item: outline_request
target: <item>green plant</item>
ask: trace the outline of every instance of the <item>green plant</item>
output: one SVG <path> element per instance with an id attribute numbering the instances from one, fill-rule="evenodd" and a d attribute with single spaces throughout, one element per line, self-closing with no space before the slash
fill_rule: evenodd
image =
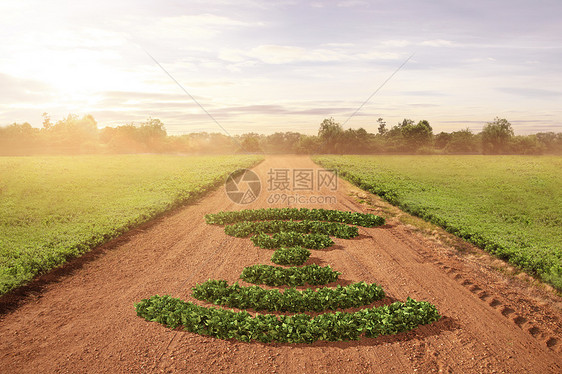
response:
<path id="1" fill-rule="evenodd" d="M 332 270 L 330 266 L 322 267 L 315 264 L 298 267 L 292 267 L 286 268 L 278 266 L 264 265 L 253 265 L 244 268 L 240 278 L 250 283 L 259 284 L 265 284 L 269 286 L 280 286 L 284 285 L 291 286 L 302 286 L 306 284 L 315 285 L 321 285 L 330 283 L 336 281 L 341 273 Z"/>
<path id="2" fill-rule="evenodd" d="M 334 243 L 329 236 L 321 234 L 304 234 L 296 232 L 279 232 L 271 236 L 263 233 L 252 236 L 250 239 L 256 246 L 267 249 L 272 249 L 284 246 L 288 247 L 293 246 L 302 246 L 309 249 L 323 249 L 332 246 Z"/>
<path id="3" fill-rule="evenodd" d="M 250 167 L 263 159 L 258 156 L 193 156 L 145 155 L 76 155 L 62 156 L 0 157 L 0 295 L 31 280 L 35 276 L 61 265 L 71 258 L 76 257 L 173 208 L 193 201 L 220 184 L 230 172 L 242 167 Z"/>
<path id="4" fill-rule="evenodd" d="M 373 157 L 351 156 L 314 157 L 314 161 L 329 169 L 338 169 L 340 175 L 361 188 L 376 194 L 405 211 L 432 223 L 533 274 L 562 291 L 562 218 L 562 181 L 560 177 L 562 168 L 562 158 L 558 156 L 381 156 Z"/>
<path id="5" fill-rule="evenodd" d="M 283 208 L 279 209 L 273 208 L 249 210 L 222 212 L 212 214 L 207 214 L 205 217 L 207 224 L 217 224 L 221 225 L 234 223 L 244 221 L 285 220 L 309 220 L 335 222 L 350 224 L 366 227 L 370 227 L 383 225 L 385 222 L 384 218 L 371 214 L 366 214 L 355 212 L 347 212 L 335 210 L 299 208 Z"/>
<path id="6" fill-rule="evenodd" d="M 233 338 L 246 342 L 257 340 L 262 342 L 311 343 L 317 340 L 337 341 L 358 339 L 362 335 L 370 337 L 410 330 L 421 324 L 433 322 L 441 318 L 432 304 L 409 299 L 404 303 L 397 302 L 384 307 L 365 309 L 352 313 L 339 312 L 321 314 L 313 318 L 303 313 L 290 316 L 258 315 L 253 317 L 245 311 L 240 312 L 204 307 L 169 297 L 156 295 L 135 305 L 138 315 L 148 320 L 158 322 L 172 328 L 183 326 L 186 330 L 225 339 Z M 294 312 L 332 310 L 363 306 L 384 298 L 385 294 L 380 286 L 363 282 L 332 288 L 325 287 L 300 291 L 293 287 L 306 285 L 323 285 L 337 281 L 340 273 L 332 270 L 330 266 L 322 267 L 315 264 L 289 268 L 258 264 L 244 268 L 240 278 L 247 282 L 272 286 L 290 286 L 283 291 L 264 289 L 258 286 L 241 286 L 237 283 L 230 286 L 223 280 L 210 280 L 192 288 L 194 298 L 230 307 L 245 309 Z M 285 265 L 302 265 L 311 254 L 306 248 L 319 249 L 334 245 L 329 235 L 335 235 L 342 238 L 350 238 L 358 235 L 357 227 L 349 227 L 337 222 L 345 222 L 372 226 L 385 223 L 380 217 L 347 212 L 285 208 L 276 209 L 249 210 L 237 212 L 222 212 L 204 217 L 209 224 L 231 224 L 224 228 L 227 234 L 243 238 L 253 233 L 251 240 L 255 245 L 265 248 L 277 248 L 272 257 L 273 262 Z"/>
<path id="7" fill-rule="evenodd" d="M 230 310 L 204 307 L 165 295 L 161 296 L 156 295 L 148 299 L 142 300 L 135 305 L 137 315 L 151 321 L 160 323 L 170 328 L 176 328 L 182 326 L 185 330 L 222 339 L 236 339 L 244 342 L 259 341 L 265 343 L 273 342 L 288 343 L 312 343 L 319 340 L 336 341 L 357 340 L 362 335 L 373 338 L 382 335 L 389 335 L 411 330 L 420 325 L 431 323 L 440 319 L 440 315 L 434 306 L 424 301 L 419 302 L 408 298 L 405 303 L 399 302 L 375 308 L 363 309 L 357 312 L 344 312 L 326 313 L 313 317 L 305 314 L 285 315 L 258 314 L 254 317 L 245 311 L 237 312 Z"/>
<path id="8" fill-rule="evenodd" d="M 321 234 L 334 236 L 338 238 L 349 239 L 359 235 L 357 226 L 349 226 L 345 224 L 337 222 L 311 221 L 307 220 L 299 221 L 288 220 L 290 221 L 273 220 L 269 221 L 245 221 L 239 222 L 225 226 L 225 234 L 237 237 L 246 237 L 252 234 L 266 233 L 292 232 Z"/>
<path id="9" fill-rule="evenodd" d="M 200 300 L 204 300 L 216 304 L 241 309 L 249 309 L 271 311 L 296 312 L 333 310 L 364 306 L 378 300 L 382 300 L 386 295 L 380 286 L 376 284 L 368 284 L 364 282 L 355 283 L 344 287 L 338 285 L 334 288 L 323 287 L 314 290 L 309 288 L 299 291 L 294 288 L 288 288 L 283 291 L 264 289 L 258 286 L 243 287 L 236 283 L 229 286 L 225 280 L 210 280 L 193 288 L 192 296 Z"/>
<path id="10" fill-rule="evenodd" d="M 309 257 L 311 253 L 310 251 L 304 248 L 299 246 L 283 248 L 276 249 L 271 258 L 271 261 L 279 265 L 301 265 L 305 263 Z"/>

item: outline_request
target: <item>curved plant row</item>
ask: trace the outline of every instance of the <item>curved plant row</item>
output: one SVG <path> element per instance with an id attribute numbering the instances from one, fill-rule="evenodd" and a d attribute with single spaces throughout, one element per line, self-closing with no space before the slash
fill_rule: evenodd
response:
<path id="1" fill-rule="evenodd" d="M 438 320 L 440 316 L 434 305 L 423 301 L 419 302 L 409 298 L 405 303 L 397 302 L 390 305 L 365 309 L 355 312 L 343 312 L 327 313 L 312 317 L 306 314 L 284 315 L 259 314 L 254 317 L 245 311 L 235 312 L 231 310 L 204 307 L 169 296 L 156 296 L 145 299 L 135 305 L 137 314 L 147 320 L 160 323 L 170 328 L 182 327 L 188 331 L 223 339 L 235 339 L 246 342 L 257 341 L 265 343 L 273 342 L 290 343 L 312 343 L 319 340 L 332 341 L 358 340 L 362 335 L 372 338 L 382 335 L 389 335 L 411 330 L 420 325 L 431 323 Z"/>
<path id="2" fill-rule="evenodd" d="M 301 291 L 291 288 L 286 289 L 282 292 L 276 289 L 267 290 L 257 286 L 244 287 L 236 283 L 229 286 L 226 280 L 210 280 L 192 288 L 193 292 L 192 296 L 197 299 L 210 302 L 214 304 L 241 309 L 252 309 L 258 311 L 266 311 L 299 312 L 312 311 L 317 312 L 329 310 L 343 309 L 364 306 L 385 298 L 385 293 L 379 285 L 362 282 L 356 283 L 343 287 L 338 285 L 334 288 L 323 287 L 314 290 L 309 288 Z"/>
<path id="3" fill-rule="evenodd" d="M 296 286 L 302 286 L 306 284 L 313 285 L 324 285 L 336 281 L 341 273 L 333 270 L 330 266 L 322 267 L 315 264 L 298 267 L 291 267 L 287 268 L 276 266 L 258 264 L 250 266 L 244 268 L 240 277 L 247 282 L 257 284 L 265 284 L 269 286 L 281 286 L 285 285 L 293 287 Z"/>
<path id="4" fill-rule="evenodd" d="M 384 225 L 385 221 L 384 218 L 371 214 L 366 214 L 355 212 L 348 212 L 335 210 L 298 208 L 283 208 L 279 209 L 273 208 L 249 210 L 222 212 L 212 214 L 207 214 L 205 217 L 207 224 L 216 224 L 221 225 L 234 223 L 244 221 L 286 220 L 311 220 L 318 221 L 337 222 L 356 225 L 366 227 L 370 227 Z"/>
<path id="5" fill-rule="evenodd" d="M 279 265 L 285 265 L 289 266 L 294 265 L 301 265 L 305 263 L 308 259 L 311 253 L 308 249 L 306 249 L 300 246 L 295 246 L 286 248 L 282 247 L 275 250 L 271 258 L 272 262 Z"/>
<path id="6" fill-rule="evenodd" d="M 312 221 L 308 220 L 298 221 L 288 220 L 290 221 L 274 220 L 269 221 L 245 221 L 239 222 L 225 226 L 225 234 L 236 237 L 246 237 L 252 234 L 267 233 L 294 232 L 308 234 L 321 234 L 333 236 L 338 238 L 347 239 L 355 237 L 359 235 L 357 227 L 337 222 Z"/>
<path id="7" fill-rule="evenodd" d="M 234 338 L 246 342 L 257 340 L 263 342 L 310 343 L 319 340 L 333 341 L 356 340 L 361 336 L 372 337 L 411 330 L 419 325 L 437 321 L 440 316 L 434 305 L 424 302 L 418 302 L 409 298 L 405 303 L 398 302 L 380 307 L 363 309 L 357 312 L 344 312 L 326 313 L 313 317 L 306 314 L 282 315 L 259 314 L 254 317 L 245 311 L 236 311 L 201 306 L 170 297 L 156 295 L 149 299 L 145 299 L 135 305 L 137 314 L 150 321 L 158 322 L 172 328 L 180 326 L 189 331 L 224 339 Z M 210 280 L 192 288 L 194 298 L 233 308 L 300 313 L 308 311 L 316 312 L 364 306 L 385 298 L 385 293 L 379 285 L 362 282 L 343 287 L 296 290 L 295 286 L 312 285 L 325 285 L 337 280 L 340 274 L 329 266 L 310 265 L 286 267 L 257 264 L 243 268 L 240 278 L 249 283 L 291 287 L 284 290 L 270 290 L 257 286 L 244 287 L 236 283 L 230 286 L 223 280 Z M 229 236 L 246 237 L 253 234 L 250 239 L 258 247 L 275 249 L 271 261 L 280 265 L 303 265 L 310 256 L 310 249 L 323 249 L 335 244 L 329 235 L 345 238 L 358 236 L 358 229 L 343 224 L 350 224 L 369 227 L 384 224 L 384 219 L 375 215 L 332 210 L 283 208 L 273 209 L 244 210 L 235 212 L 223 212 L 205 215 L 207 224 L 226 224 L 225 231 Z"/>
<path id="8" fill-rule="evenodd" d="M 264 233 L 262 233 L 252 236 L 250 239 L 256 246 L 267 249 L 281 248 L 282 246 L 287 247 L 301 246 L 310 249 L 321 249 L 330 247 L 334 244 L 333 240 L 327 235 L 321 234 L 306 234 L 290 231 L 286 232 L 282 232 L 276 233 L 271 236 Z"/>

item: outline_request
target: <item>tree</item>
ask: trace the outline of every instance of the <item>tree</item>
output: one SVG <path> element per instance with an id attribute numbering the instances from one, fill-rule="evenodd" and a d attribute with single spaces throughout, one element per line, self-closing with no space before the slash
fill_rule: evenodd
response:
<path id="1" fill-rule="evenodd" d="M 296 153 L 301 154 L 311 154 L 320 153 L 321 149 L 321 142 L 318 136 L 301 135 L 297 144 L 295 148 Z"/>
<path id="2" fill-rule="evenodd" d="M 450 134 L 450 139 L 448 143 L 444 149 L 448 153 L 455 153 L 462 154 L 473 153 L 477 151 L 477 146 L 474 135 L 469 128 L 467 128 L 462 130 L 454 132 Z"/>
<path id="3" fill-rule="evenodd" d="M 435 135 L 434 140 L 434 146 L 438 149 L 444 149 L 449 143 L 451 141 L 452 135 L 448 133 L 444 132 L 440 132 L 439 134 Z"/>
<path id="4" fill-rule="evenodd" d="M 496 117 L 493 122 L 488 122 L 484 127 L 482 131 L 482 145 L 484 153 L 491 154 L 497 154 L 507 152 L 509 143 L 514 134 L 511 124 L 505 119 Z"/>
<path id="5" fill-rule="evenodd" d="M 69 114 L 67 117 L 57 121 L 54 125 L 50 123 L 50 119 L 45 114 L 44 119 L 42 133 L 45 135 L 51 147 L 58 152 L 72 153 L 89 152 L 93 152 L 99 143 L 98 138 L 98 134 L 97 123 L 92 115 L 85 115 L 81 118 L 73 114 Z"/>
<path id="6" fill-rule="evenodd" d="M 245 152 L 254 153 L 263 152 L 260 146 L 260 135 L 255 133 L 248 133 L 241 136 L 240 148 L 240 152 L 247 153 Z"/>
<path id="7" fill-rule="evenodd" d="M 336 152 L 338 142 L 340 141 L 343 133 L 343 129 L 341 125 L 332 118 L 324 119 L 319 128 L 318 135 L 323 146 L 324 152 L 328 153 L 332 153 Z"/>
<path id="8" fill-rule="evenodd" d="M 382 136 L 384 136 L 388 131 L 386 128 L 386 122 L 382 119 L 384 118 L 378 118 L 377 121 L 379 125 L 378 128 L 378 134 Z"/>
<path id="9" fill-rule="evenodd" d="M 433 137 L 432 128 L 427 120 L 419 121 L 417 125 L 413 125 L 413 123 L 407 123 L 401 127 L 401 132 L 407 144 L 412 150 L 416 150 L 423 146 L 428 146 L 431 142 Z"/>
<path id="10" fill-rule="evenodd" d="M 537 139 L 536 135 L 528 135 L 526 136 L 515 136 L 511 139 L 510 148 L 511 152 L 517 154 L 542 154 L 546 147 L 541 143 Z"/>

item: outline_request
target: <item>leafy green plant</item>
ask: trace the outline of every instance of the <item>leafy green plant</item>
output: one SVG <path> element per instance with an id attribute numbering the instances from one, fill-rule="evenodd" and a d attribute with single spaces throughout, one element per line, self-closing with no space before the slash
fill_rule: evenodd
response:
<path id="1" fill-rule="evenodd" d="M 334 288 L 323 287 L 314 290 L 309 288 L 299 291 L 294 288 L 288 288 L 283 291 L 277 290 L 267 290 L 257 286 L 242 287 L 237 283 L 229 286 L 225 280 L 210 280 L 193 288 L 192 294 L 196 299 L 203 300 L 219 305 L 243 309 L 248 309 L 272 311 L 295 312 L 332 310 L 363 306 L 384 298 L 386 294 L 378 284 L 368 284 L 364 282 L 355 283 L 344 287 L 338 285 Z"/>
<path id="2" fill-rule="evenodd" d="M 338 169 L 340 175 L 365 190 L 376 194 L 405 211 L 442 227 L 449 232 L 474 244 L 494 255 L 536 275 L 556 288 L 562 290 L 562 209 L 562 158 L 557 156 L 320 156 L 313 159 L 326 168 Z"/>
<path id="3" fill-rule="evenodd" d="M 311 221 L 307 220 L 299 221 L 287 221 L 274 220 L 270 221 L 255 221 L 257 222 L 245 221 L 239 222 L 225 226 L 225 234 L 237 237 L 246 237 L 252 234 L 267 233 L 292 232 L 321 234 L 333 236 L 340 238 L 347 239 L 355 237 L 359 235 L 357 227 L 337 222 Z"/>
<path id="4" fill-rule="evenodd" d="M 440 318 L 435 306 L 425 302 L 419 302 L 409 299 L 404 303 L 397 302 L 386 306 L 364 309 L 354 313 L 337 312 L 321 314 L 315 317 L 304 314 L 274 316 L 269 314 L 252 316 L 246 311 L 236 312 L 229 310 L 203 307 L 166 296 L 156 295 L 135 305 L 138 315 L 150 321 L 155 321 L 172 328 L 183 326 L 186 330 L 223 339 L 233 338 L 245 342 L 256 340 L 262 342 L 311 343 L 318 340 L 336 341 L 357 339 L 362 335 L 370 337 L 407 331 L 421 324 L 430 323 Z M 329 266 L 321 267 L 315 264 L 298 267 L 259 265 L 245 267 L 240 278 L 251 283 L 291 287 L 284 290 L 268 290 L 258 286 L 241 286 L 237 283 L 229 286 L 225 280 L 210 280 L 192 288 L 194 298 L 234 308 L 273 311 L 295 312 L 333 310 L 364 306 L 384 298 L 385 294 L 380 286 L 363 282 L 332 288 L 325 287 L 300 291 L 293 287 L 306 285 L 323 285 L 336 281 L 340 274 Z M 306 248 L 319 249 L 334 245 L 330 235 L 348 239 L 358 235 L 357 227 L 350 227 L 341 223 L 369 226 L 384 224 L 384 220 L 377 216 L 320 209 L 296 209 L 286 208 L 250 210 L 212 214 L 205 217 L 208 224 L 229 224 L 224 229 L 228 235 L 243 237 L 255 234 L 250 238 L 255 245 L 264 248 L 277 248 L 272 257 L 272 262 L 284 265 L 302 265 L 311 254 Z"/>
<path id="5" fill-rule="evenodd" d="M 271 258 L 271 261 L 279 265 L 301 265 L 305 263 L 309 257 L 311 253 L 310 251 L 304 248 L 299 246 L 283 248 L 276 249 Z"/>
<path id="6" fill-rule="evenodd" d="M 323 249 L 332 246 L 334 243 L 329 236 L 321 234 L 304 234 L 296 232 L 279 232 L 271 236 L 263 233 L 252 236 L 250 239 L 256 246 L 267 249 L 279 248 L 283 246 L 287 247 L 296 246 L 301 246 L 310 249 Z"/>
<path id="7" fill-rule="evenodd" d="M 244 268 L 240 278 L 250 283 L 259 284 L 265 284 L 269 286 L 280 286 L 284 285 L 293 286 L 302 286 L 306 284 L 315 285 L 321 285 L 330 283 L 336 281 L 341 273 L 332 270 L 330 266 L 322 267 L 315 264 L 299 267 L 292 267 L 286 268 L 278 266 L 264 265 L 254 265 Z"/>
<path id="8" fill-rule="evenodd" d="M 355 212 L 347 212 L 336 210 L 297 208 L 268 208 L 266 209 L 246 210 L 225 212 L 221 212 L 213 214 L 207 214 L 205 217 L 207 224 L 217 224 L 221 225 L 234 223 L 244 221 L 285 220 L 309 220 L 320 221 L 337 222 L 367 227 L 379 226 L 385 223 L 384 218 L 371 214 L 366 214 Z"/>
<path id="9" fill-rule="evenodd" d="M 75 155 L 62 156 L 0 157 L 0 295 L 33 279 L 36 275 L 44 273 L 64 263 L 71 258 L 76 257 L 173 208 L 193 201 L 224 182 L 225 177 L 238 168 L 252 166 L 263 158 L 253 155 L 221 156 L 122 155 Z"/>
<path id="10" fill-rule="evenodd" d="M 230 310 L 204 307 L 172 297 L 155 295 L 149 299 L 142 300 L 134 306 L 138 315 L 149 321 L 158 322 L 172 329 L 182 326 L 185 330 L 222 339 L 235 339 L 245 342 L 258 341 L 266 343 L 272 342 L 289 343 L 312 343 L 319 340 L 336 341 L 357 340 L 362 335 L 373 338 L 382 335 L 389 335 L 411 330 L 420 325 L 431 323 L 441 318 L 435 306 L 423 301 L 419 302 L 409 298 L 405 303 L 399 302 L 379 307 L 363 309 L 357 312 L 344 312 L 326 313 L 313 317 L 305 314 L 285 315 L 258 314 L 254 317 L 245 311 L 237 312 Z"/>

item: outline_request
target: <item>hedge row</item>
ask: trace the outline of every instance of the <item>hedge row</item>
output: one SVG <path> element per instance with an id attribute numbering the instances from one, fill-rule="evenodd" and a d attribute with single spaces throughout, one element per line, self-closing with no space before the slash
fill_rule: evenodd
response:
<path id="1" fill-rule="evenodd" d="M 279 209 L 273 208 L 266 209 L 246 210 L 225 212 L 221 212 L 213 214 L 207 214 L 205 217 L 207 224 L 230 224 L 243 221 L 285 220 L 310 220 L 319 221 L 338 222 L 367 227 L 379 226 L 385 223 L 384 218 L 371 214 L 366 214 L 355 212 L 347 212 L 335 210 L 299 208 L 283 208 Z"/>
<path id="2" fill-rule="evenodd" d="M 259 264 L 250 266 L 244 268 L 240 277 L 247 282 L 257 284 L 265 284 L 269 286 L 281 286 L 285 285 L 293 287 L 296 286 L 302 286 L 306 284 L 315 285 L 322 285 L 337 281 L 338 278 L 341 273 L 332 270 L 331 266 L 321 267 L 315 264 L 298 267 L 292 267 L 286 268 L 278 266 L 264 265 Z"/>
<path id="3" fill-rule="evenodd" d="M 385 298 L 385 293 L 379 285 L 362 282 L 356 283 L 343 287 L 339 285 L 334 288 L 319 288 L 315 290 L 308 288 L 302 291 L 291 288 L 286 289 L 282 292 L 276 289 L 267 290 L 257 286 L 244 287 L 236 283 L 229 286 L 226 280 L 210 280 L 192 288 L 192 296 L 197 299 L 206 301 L 219 305 L 241 309 L 251 309 L 259 311 L 271 311 L 296 312 L 333 310 L 364 306 Z"/>
<path id="4" fill-rule="evenodd" d="M 252 316 L 246 311 L 236 312 L 229 310 L 204 307 L 169 296 L 155 296 L 145 299 L 135 305 L 137 314 L 147 320 L 160 323 L 170 328 L 182 327 L 188 331 L 223 339 L 235 339 L 245 342 L 256 340 L 265 343 L 273 342 L 290 343 L 311 343 L 318 340 L 335 341 L 357 340 L 362 335 L 373 338 L 382 335 L 389 335 L 411 330 L 420 325 L 437 321 L 440 317 L 435 307 L 427 302 L 418 302 L 409 298 L 405 303 L 397 302 L 387 306 L 363 309 L 353 313 L 342 312 L 326 313 L 313 317 L 303 314 L 277 316 L 269 314 Z"/>
<path id="5" fill-rule="evenodd" d="M 289 266 L 294 265 L 301 265 L 305 263 L 308 259 L 311 253 L 310 251 L 304 248 L 299 246 L 283 248 L 276 249 L 271 258 L 271 261 L 279 265 L 285 265 Z"/>
<path id="6" fill-rule="evenodd" d="M 311 249 L 321 249 L 329 247 L 334 244 L 333 240 L 328 236 L 323 234 L 305 234 L 296 232 L 292 232 L 281 232 L 273 234 L 272 236 L 262 233 L 252 236 L 250 239 L 256 246 L 267 249 L 271 249 L 283 247 L 289 247 L 300 246 Z"/>
<path id="7" fill-rule="evenodd" d="M 337 222 L 311 221 L 307 220 L 299 221 L 289 221 L 274 220 L 270 221 L 244 221 L 225 226 L 225 234 L 237 237 L 246 237 L 252 234 L 267 233 L 292 232 L 321 234 L 333 236 L 344 239 L 349 239 L 359 235 L 357 227 Z"/>

